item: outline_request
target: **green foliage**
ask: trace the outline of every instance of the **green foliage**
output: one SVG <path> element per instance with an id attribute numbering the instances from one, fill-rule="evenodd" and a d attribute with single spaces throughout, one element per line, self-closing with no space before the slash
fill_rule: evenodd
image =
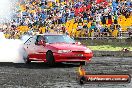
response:
<path id="1" fill-rule="evenodd" d="M 97 46 L 87 46 L 92 50 L 105 51 L 120 51 L 124 48 L 126 48 L 131 51 L 132 51 L 132 46 L 119 46 L 105 45 L 101 45 Z"/>
<path id="2" fill-rule="evenodd" d="M 130 39 L 129 41 L 126 39 L 121 39 L 123 40 L 117 39 L 95 39 L 93 40 L 89 39 L 87 40 L 77 40 L 79 41 L 84 45 L 88 46 L 91 50 L 107 51 L 120 51 L 124 48 L 126 48 L 131 51 L 132 51 L 132 42 Z"/>

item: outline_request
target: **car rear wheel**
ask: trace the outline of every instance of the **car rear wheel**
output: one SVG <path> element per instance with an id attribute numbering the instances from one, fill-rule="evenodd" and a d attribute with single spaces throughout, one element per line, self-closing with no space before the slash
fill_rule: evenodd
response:
<path id="1" fill-rule="evenodd" d="M 31 62 L 28 57 L 24 59 L 25 64 L 27 64 L 31 63 Z"/>
<path id="2" fill-rule="evenodd" d="M 46 54 L 46 59 L 49 66 L 53 66 L 55 63 L 54 57 L 52 51 L 48 51 Z"/>
<path id="3" fill-rule="evenodd" d="M 29 59 L 28 54 L 24 48 L 23 51 L 24 49 L 23 55 L 23 59 L 25 64 L 29 64 L 31 61 Z"/>
<path id="4" fill-rule="evenodd" d="M 85 61 L 81 61 L 80 64 L 81 65 L 86 65 L 86 62 Z"/>

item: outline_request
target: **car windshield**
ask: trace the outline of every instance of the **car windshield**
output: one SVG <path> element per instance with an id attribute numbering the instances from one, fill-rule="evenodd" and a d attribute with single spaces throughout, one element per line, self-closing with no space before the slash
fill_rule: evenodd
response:
<path id="1" fill-rule="evenodd" d="M 47 43 L 75 43 L 75 41 L 67 35 L 45 35 L 45 39 Z"/>

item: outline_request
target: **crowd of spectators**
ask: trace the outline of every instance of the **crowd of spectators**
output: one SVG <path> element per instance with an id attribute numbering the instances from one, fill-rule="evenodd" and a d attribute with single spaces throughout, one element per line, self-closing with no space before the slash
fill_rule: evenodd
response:
<path id="1" fill-rule="evenodd" d="M 132 15 L 132 1 L 130 0 L 18 0 L 18 3 L 16 3 L 16 13 L 13 18 L 14 18 L 10 24 L 11 25 L 10 28 L 6 28 L 5 34 L 9 34 L 11 35 L 6 35 L 7 37 L 12 36 L 9 38 L 14 38 L 17 34 L 17 38 L 23 33 L 29 31 L 32 33 L 33 32 L 37 32 L 41 33 L 53 31 L 57 31 L 57 32 L 61 31 L 64 33 L 68 33 L 68 30 L 66 26 L 65 27 L 66 22 L 72 19 L 74 19 L 74 23 L 78 23 L 76 31 L 84 30 L 83 31 L 85 30 L 86 36 L 89 32 L 91 34 L 88 36 L 92 36 L 91 33 L 92 31 L 97 32 L 110 32 L 114 30 L 116 27 L 119 31 L 121 30 L 121 26 L 118 22 L 119 15 L 120 16 L 124 16 L 126 19 L 131 17 Z M 24 27 L 24 30 L 17 30 L 21 28 L 22 27 Z M 86 25 L 90 22 L 92 24 L 89 26 Z"/>

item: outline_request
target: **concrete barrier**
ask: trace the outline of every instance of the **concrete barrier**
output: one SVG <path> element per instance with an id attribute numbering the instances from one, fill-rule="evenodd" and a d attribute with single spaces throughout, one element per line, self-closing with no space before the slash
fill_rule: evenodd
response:
<path id="1" fill-rule="evenodd" d="M 124 52 L 126 51 L 93 51 L 95 57 L 109 56 L 118 57 L 132 57 L 132 51 Z"/>
<path id="2" fill-rule="evenodd" d="M 132 45 L 132 38 L 127 38 L 129 39 L 75 39 L 78 41 L 82 43 L 83 44 L 89 46 L 87 45 L 91 46 L 102 45 L 108 45 L 119 46 L 117 45 L 121 46 L 125 46 L 124 47 L 127 45 L 130 45 L 128 46 Z"/>

